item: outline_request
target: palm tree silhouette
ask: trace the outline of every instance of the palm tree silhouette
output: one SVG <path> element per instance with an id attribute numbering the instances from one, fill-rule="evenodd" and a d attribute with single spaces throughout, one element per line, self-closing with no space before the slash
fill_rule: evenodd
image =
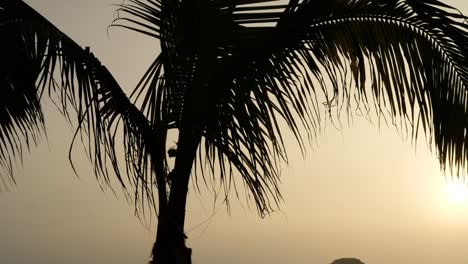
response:
<path id="1" fill-rule="evenodd" d="M 363 114 L 390 121 L 416 139 L 422 131 L 435 146 L 442 168 L 464 170 L 467 160 L 468 26 L 463 15 L 456 10 L 436 0 L 293 0 L 287 1 L 249 0 L 130 0 L 118 6 L 119 17 L 112 23 L 160 40 L 161 52 L 128 97 L 111 74 L 88 48 L 84 49 L 21 0 L 3 0 L 0 4 L 0 163 L 6 173 L 1 177 L 3 189 L 13 182 L 13 163 L 22 156 L 23 148 L 36 144 L 45 128 L 41 103 L 43 95 L 57 97 L 58 108 L 77 128 L 74 140 L 83 137 L 88 155 L 102 184 L 110 184 L 110 176 L 115 175 L 125 191 L 133 195 L 138 215 L 150 206 L 158 215 L 157 232 L 152 263 L 190 263 L 191 250 L 185 246 L 184 223 L 189 180 L 209 184 L 208 173 L 223 185 L 226 196 L 233 189 L 237 193 L 240 180 L 261 215 L 269 213 L 281 199 L 278 183 L 280 174 L 278 162 L 287 160 L 283 136 L 284 130 L 292 133 L 302 150 L 324 124 L 324 116 Z M 166 139 L 171 130 L 178 130 L 177 148 L 166 149 Z M 120 158 L 117 149 L 122 145 L 125 156 Z M 174 157 L 176 162 L 171 169 L 167 160 Z M 325 115 L 320 108 L 324 105 L 328 109 Z"/>

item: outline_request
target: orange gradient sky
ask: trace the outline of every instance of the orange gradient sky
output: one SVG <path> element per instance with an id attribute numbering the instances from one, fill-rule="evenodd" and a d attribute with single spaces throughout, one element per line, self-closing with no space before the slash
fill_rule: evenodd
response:
<path id="1" fill-rule="evenodd" d="M 438 161 L 423 140 L 415 146 L 400 137 L 394 128 L 378 128 L 357 116 L 351 126 L 344 125 L 340 132 L 329 124 L 317 139 L 317 145 L 310 148 L 304 160 L 295 146 L 290 148 L 290 164 L 283 167 L 281 188 L 284 198 L 279 211 L 263 219 L 257 216 L 255 209 L 233 199 L 231 216 L 227 214 L 226 209 L 206 190 L 200 194 L 190 191 L 186 230 L 193 253 L 193 264 L 227 263 L 268 263 L 327 264 L 340 257 L 358 257 L 367 264 L 423 263 L 428 264 L 468 264 L 468 201 L 460 201 L 447 194 L 444 175 L 439 171 Z M 142 264 L 148 262 L 155 232 L 155 222 L 152 218 L 149 230 L 133 215 L 133 208 L 117 190 L 117 200 L 112 193 L 100 190 L 88 162 L 77 147 L 74 155 L 80 177 L 75 177 L 68 160 L 68 148 L 74 132 L 56 112 L 53 103 L 46 102 L 47 138 L 24 159 L 24 167 L 16 171 L 17 186 L 9 192 L 0 193 L 0 263 L 10 264 L 23 263 L 47 264 L 56 263 L 81 264 L 85 263 Z M 114 17 L 115 3 L 121 1 L 103 0 L 26 0 L 29 4 L 83 46 L 90 46 L 93 52 L 110 70 L 128 92 L 132 89 L 158 52 L 158 42 L 122 29 L 106 29 Z M 464 0 L 445 1 L 468 15 L 468 2 Z"/>

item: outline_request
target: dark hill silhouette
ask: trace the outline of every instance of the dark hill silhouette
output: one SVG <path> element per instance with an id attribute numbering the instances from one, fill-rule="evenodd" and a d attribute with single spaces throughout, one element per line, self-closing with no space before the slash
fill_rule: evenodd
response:
<path id="1" fill-rule="evenodd" d="M 363 264 L 365 263 L 360 260 L 356 258 L 342 258 L 340 259 L 335 260 L 330 264 Z"/>

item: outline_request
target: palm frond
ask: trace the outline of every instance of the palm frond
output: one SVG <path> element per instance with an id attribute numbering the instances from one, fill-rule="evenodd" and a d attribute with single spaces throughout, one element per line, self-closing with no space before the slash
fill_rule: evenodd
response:
<path id="1" fill-rule="evenodd" d="M 135 31 L 151 37 L 159 38 L 160 34 L 161 27 L 161 23 L 165 23 L 161 16 L 162 1 L 158 0 L 149 0 L 145 1 L 137 0 L 128 0 L 128 3 L 125 3 L 118 5 L 117 13 L 118 17 L 113 21 L 113 26 L 121 27 Z"/>
<path id="2" fill-rule="evenodd" d="M 80 46 L 22 1 L 7 0 L 0 3 L 0 93 L 0 161 L 2 166 L 13 180 L 12 164 L 21 155 L 23 141 L 29 147 L 31 141 L 35 143 L 44 127 L 44 119 L 41 107 L 41 98 L 45 94 L 51 97 L 58 96 L 60 111 L 72 122 L 71 113 L 76 114 L 77 130 L 73 141 L 79 137 L 84 143 L 98 179 L 101 184 L 110 186 L 111 180 L 108 170 L 109 163 L 125 191 L 128 184 L 134 188 L 135 205 L 146 203 L 155 207 L 154 183 L 164 185 L 159 197 L 164 204 L 166 198 L 164 178 L 164 162 L 154 163 L 164 159 L 164 150 L 160 143 L 164 140 L 165 135 L 153 129 L 144 115 L 132 104 L 111 74 L 89 50 Z M 116 143 L 120 140 L 124 141 L 125 163 L 128 179 L 124 179 L 121 173 Z M 158 170 L 157 176 L 147 171 L 153 168 Z"/>
<path id="3" fill-rule="evenodd" d="M 286 124 L 303 150 L 307 139 L 313 139 L 323 123 L 322 104 L 328 108 L 328 115 L 338 117 L 342 114 L 367 113 L 374 109 L 379 120 L 388 118 L 400 129 L 410 134 L 414 140 L 422 133 L 435 143 L 442 168 L 447 166 L 460 172 L 467 167 L 467 98 L 468 58 L 466 17 L 438 0 L 405 0 L 291 0 L 287 5 L 275 1 L 227 1 L 144 1 L 134 0 L 119 9 L 125 15 L 118 19 L 127 27 L 160 39 L 162 52 L 159 66 L 150 69 L 138 91 L 148 88 L 144 101 L 148 117 L 166 108 L 164 118 L 173 127 L 182 129 L 180 119 L 191 120 L 203 129 L 204 145 L 199 166 L 206 157 L 208 165 L 204 168 L 220 174 L 226 192 L 235 187 L 235 178 L 240 175 L 261 213 L 271 209 L 271 202 L 278 202 L 281 198 L 278 188 L 279 174 L 278 161 L 287 159 L 281 124 Z M 155 101 L 157 93 L 166 95 Z"/>
<path id="4" fill-rule="evenodd" d="M 466 45 L 468 38 L 468 26 L 465 22 L 466 18 L 457 11 L 438 1 L 421 1 L 417 0 L 397 1 L 303 1 L 296 8 L 287 8 L 277 27 L 279 32 L 276 39 L 288 39 L 278 44 L 284 48 L 272 52 L 276 57 L 278 64 L 288 63 L 292 72 L 305 79 L 316 80 L 307 84 L 309 90 L 315 93 L 321 89 L 324 95 L 331 94 L 326 104 L 336 103 L 338 113 L 342 107 L 349 113 L 354 111 L 351 106 L 357 107 L 366 112 L 371 108 L 377 109 L 377 115 L 386 114 L 402 129 L 408 132 L 416 139 L 420 130 L 434 141 L 442 168 L 447 165 L 461 174 L 467 167 L 467 155 L 466 151 L 468 118 L 468 102 L 466 97 L 468 80 L 468 49 Z M 322 81 L 329 79 L 331 83 Z M 296 111 L 301 110 L 294 105 Z"/>
<path id="5" fill-rule="evenodd" d="M 272 208 L 270 201 L 278 202 L 281 198 L 278 188 L 279 170 L 277 164 L 278 159 L 286 159 L 283 140 L 279 131 L 278 109 L 288 107 L 282 91 L 270 89 L 274 80 L 250 79 L 258 74 L 250 65 L 240 70 L 241 64 L 250 62 L 241 57 L 248 55 L 249 50 L 260 49 L 263 43 L 251 43 L 255 38 L 261 39 L 272 34 L 272 29 L 246 28 L 238 23 L 250 22 L 246 17 L 238 18 L 236 8 L 249 8 L 246 4 L 265 2 L 270 1 L 238 1 L 243 6 L 237 7 L 233 1 L 195 2 L 163 2 L 153 5 L 159 8 L 157 12 L 153 8 L 136 1 L 129 1 L 128 5 L 122 6 L 120 10 L 128 14 L 137 10 L 144 12 L 138 16 L 148 18 L 144 22 L 150 24 L 156 21 L 164 21 L 159 24 L 159 36 L 161 43 L 161 54 L 150 67 L 133 93 L 134 101 L 140 101 L 141 109 L 152 123 L 161 122 L 173 128 L 184 129 L 182 120 L 187 120 L 195 127 L 201 127 L 203 131 L 205 149 L 200 148 L 202 159 L 196 164 L 205 164 L 201 160 L 206 159 L 209 165 L 204 168 L 220 174 L 219 178 L 224 185 L 227 194 L 231 186 L 236 189 L 232 172 L 232 168 L 238 171 L 262 214 Z M 284 117 L 291 127 L 297 127 L 289 113 Z M 203 19 L 196 18 L 198 14 L 203 14 Z M 136 31 L 147 29 L 152 26 L 146 26 Z M 141 23 L 134 23 L 132 26 L 139 27 Z M 259 21 L 253 17 L 252 21 Z"/>

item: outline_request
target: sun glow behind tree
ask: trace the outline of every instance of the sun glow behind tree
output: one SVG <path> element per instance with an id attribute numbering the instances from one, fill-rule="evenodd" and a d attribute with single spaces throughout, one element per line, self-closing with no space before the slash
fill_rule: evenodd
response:
<path id="1" fill-rule="evenodd" d="M 459 204 L 465 207 L 468 200 L 468 187 L 466 183 L 466 182 L 456 179 L 449 179 L 446 181 L 445 190 L 447 195 L 447 199 L 452 203 L 457 204 Z"/>

